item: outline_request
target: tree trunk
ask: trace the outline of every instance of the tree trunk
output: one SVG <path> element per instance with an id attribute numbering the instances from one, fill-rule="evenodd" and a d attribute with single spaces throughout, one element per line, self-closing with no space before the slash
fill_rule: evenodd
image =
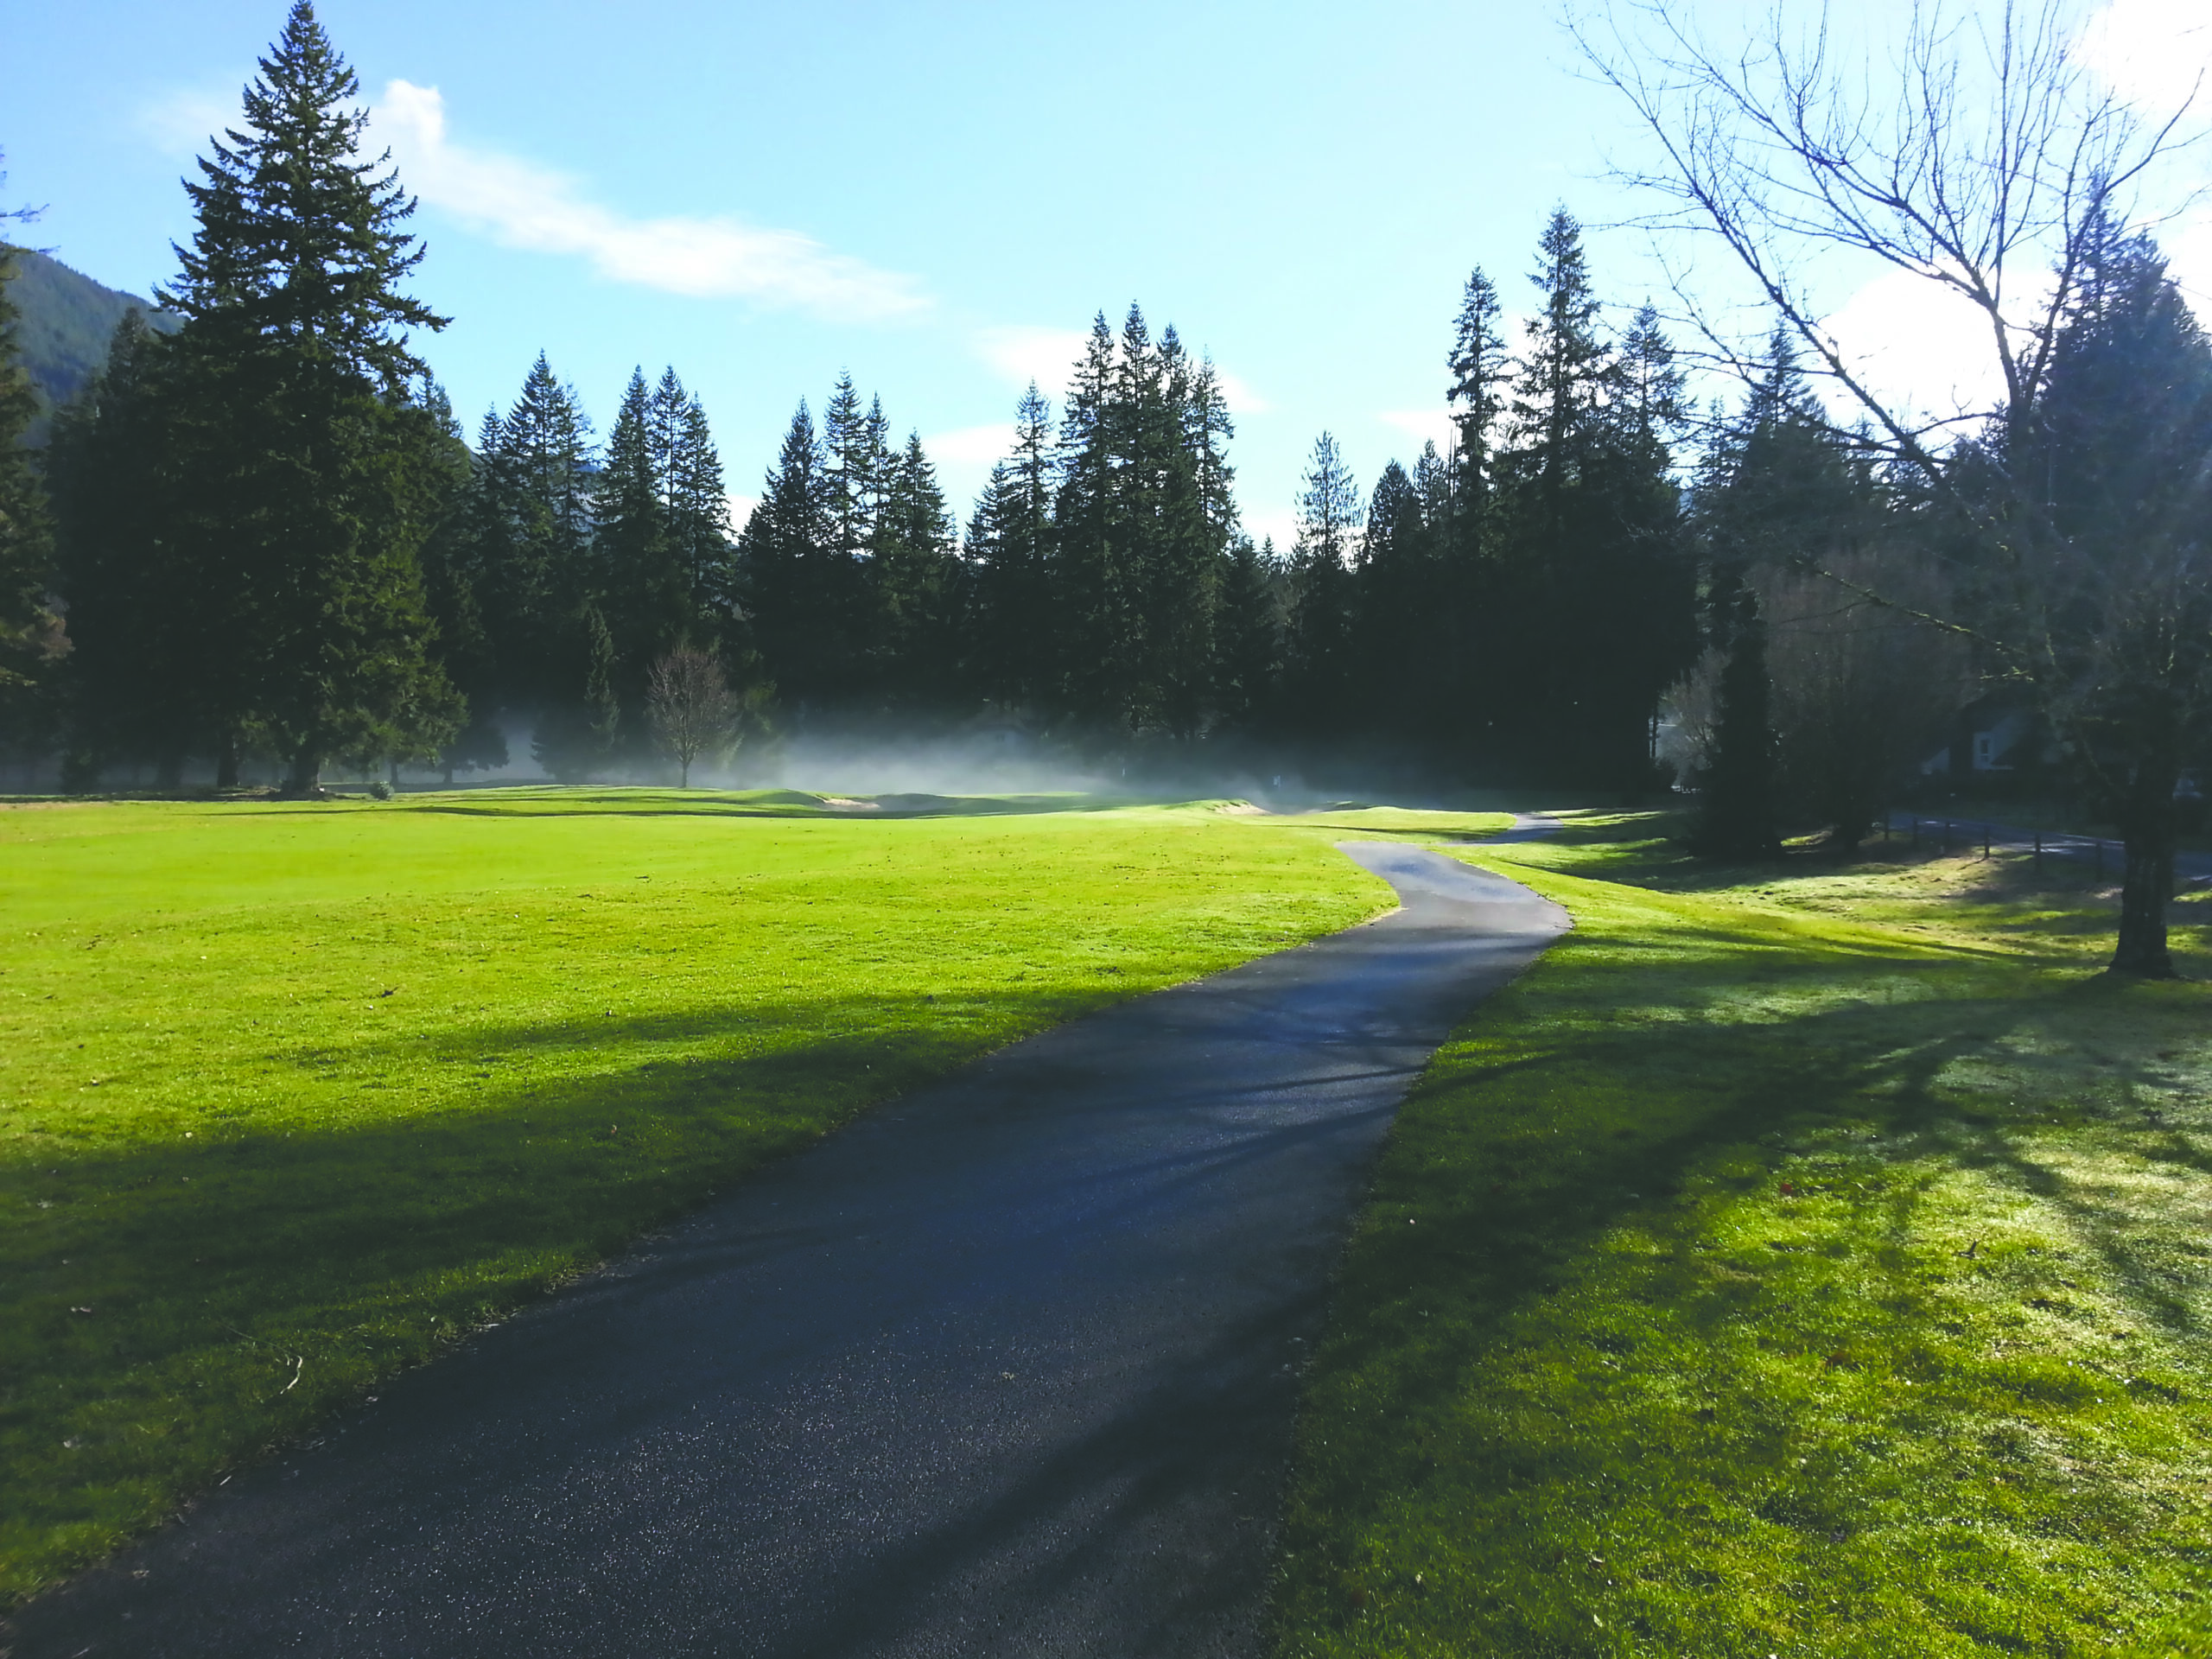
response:
<path id="1" fill-rule="evenodd" d="M 2138 977 L 2171 979 L 2177 976 L 2169 953 L 2166 911 L 2173 884 L 2176 827 L 2173 796 L 2178 769 L 2171 758 L 2163 755 L 2138 763 L 2120 815 L 2126 854 L 2118 941 L 2108 971 Z"/>
<path id="2" fill-rule="evenodd" d="M 235 733 L 226 730 L 219 740 L 215 784 L 218 790 L 234 790 L 238 786 L 240 765 L 239 747 Z"/>
<path id="3" fill-rule="evenodd" d="M 400 766 L 397 758 L 391 758 L 389 760 L 388 782 L 396 792 L 400 786 Z"/>
<path id="4" fill-rule="evenodd" d="M 292 757 L 285 791 L 295 796 L 309 796 L 318 788 L 321 757 L 312 740 L 302 742 Z"/>

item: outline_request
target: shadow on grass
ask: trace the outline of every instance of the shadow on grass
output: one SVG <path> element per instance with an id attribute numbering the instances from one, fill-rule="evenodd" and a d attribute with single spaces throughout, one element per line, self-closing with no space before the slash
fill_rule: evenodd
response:
<path id="1" fill-rule="evenodd" d="M 973 999 L 868 995 L 758 1000 L 721 1012 L 513 1025 L 349 1046 L 338 1066 L 317 1046 L 272 1052 L 279 1085 L 311 1103 L 202 1123 L 196 1139 L 105 1153 L 31 1146 L 0 1174 L 0 1207 L 10 1215 L 0 1317 L 10 1335 L 0 1361 L 0 1554 L 29 1573 L 0 1584 L 0 1605 L 94 1559 L 226 1470 L 300 1433 L 397 1368 L 411 1364 L 875 1103 L 940 1077 L 1008 1041 L 1126 999 L 1125 988 L 1031 993 L 1001 987 Z M 397 1116 L 377 1101 L 383 1078 L 430 1066 L 475 1073 L 474 1099 Z M 518 1061 L 607 1054 L 589 1076 L 503 1077 Z"/>
<path id="2" fill-rule="evenodd" d="M 2072 983 L 1970 951 L 1845 950 L 1713 928 L 1611 958 L 1576 935 L 1445 1052 L 1407 1103 L 1335 1302 L 1337 1326 L 1313 1372 L 1280 1630 L 1288 1643 L 1334 1631 L 1328 1651 L 1398 1651 L 1390 1633 L 1433 1630 L 1469 1649 L 1533 1654 L 1753 1653 L 1825 1628 L 1808 1606 L 1915 1596 L 1948 1633 L 2043 1652 L 2103 1651 L 2086 1632 L 2118 1604 L 2096 1572 L 2047 1595 L 2022 1538 L 2051 1531 L 2171 1586 L 2178 1548 L 2154 1502 L 2034 1452 L 2093 1414 L 2196 1398 L 2201 1386 L 2118 1354 L 2097 1366 L 1939 1321 L 1947 1281 L 1998 1287 L 2024 1319 L 2069 1318 L 2066 1273 L 2096 1278 L 2129 1320 L 2182 1343 L 2206 1334 L 2165 1241 L 2132 1198 L 2076 1178 L 2081 1154 L 2207 1165 L 2190 1137 L 2144 1119 L 2137 1092 L 2173 1084 L 2150 1054 L 2202 1026 L 2202 1001 L 2164 988 Z M 1954 1170 L 1972 1171 L 2056 1211 L 2090 1271 L 2026 1223 L 1993 1223 L 1989 1239 L 1930 1251 L 1957 1200 L 1944 1183 Z M 1919 1488 L 1897 1413 L 2004 1463 L 1988 1485 Z M 1723 1525 L 1758 1535 L 1757 1588 L 1695 1581 Z M 1648 1363 L 1697 1397 L 1624 1416 L 1619 1372 Z M 1756 1351 L 1795 1378 L 1786 1389 L 1752 1386 L 1707 1350 Z M 1700 1238 L 1700 1218 L 1753 1199 L 1767 1235 Z M 1441 1555 L 1417 1518 L 1435 1481 L 1451 1548 Z M 1448 1604 L 1435 1587 L 1446 1567 L 1474 1588 Z M 1832 1400 L 1849 1427 L 1815 1424 Z M 1630 1224 L 1649 1244 L 1617 1243 Z"/>

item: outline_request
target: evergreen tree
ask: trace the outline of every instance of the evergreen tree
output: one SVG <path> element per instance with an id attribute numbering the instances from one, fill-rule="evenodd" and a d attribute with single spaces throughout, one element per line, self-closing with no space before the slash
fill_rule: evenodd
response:
<path id="1" fill-rule="evenodd" d="M 1738 861 L 1770 858 L 1780 850 L 1776 817 L 1777 754 L 1770 709 L 1771 687 L 1766 658 L 1766 626 L 1754 590 L 1740 584 L 1726 600 L 1727 655 L 1719 679 L 1717 716 L 1708 761 L 1698 780 L 1700 797 L 1693 836 L 1694 849 L 1707 856 Z"/>
<path id="2" fill-rule="evenodd" d="M 493 601 L 486 606 L 510 683 L 518 695 L 531 700 L 573 694 L 546 653 L 594 587 L 590 563 L 596 459 L 591 423 L 571 387 L 558 379 L 541 351 L 486 455 L 491 464 L 486 480 L 498 493 L 499 509 L 512 516 L 503 567 L 493 570 Z"/>
<path id="3" fill-rule="evenodd" d="M 1361 516 L 1358 490 L 1331 433 L 1324 432 L 1317 441 L 1304 480 L 1299 507 L 1299 537 L 1291 560 L 1291 608 L 1284 675 L 1286 711 L 1302 734 L 1317 736 L 1342 732 L 1347 725 L 1351 684 L 1352 580 L 1351 569 Z"/>
<path id="4" fill-rule="evenodd" d="M 2164 906 L 2173 887 L 2177 787 L 2183 770 L 2212 748 L 2212 343 L 2171 276 L 2156 243 L 2099 214 L 2080 237 L 2078 287 L 2051 341 L 2048 381 L 2026 431 L 1993 438 L 2011 476 L 2038 486 L 2044 523 L 2031 526 L 2019 504 L 2007 504 L 2027 556 L 1986 561 L 1966 574 L 1980 614 L 2001 617 L 2004 633 L 2044 641 L 2044 696 L 2075 768 L 2120 823 L 2127 846 L 2115 971 L 2162 977 L 2172 975 Z"/>
<path id="5" fill-rule="evenodd" d="M 1502 315 L 1495 285 L 1478 267 L 1467 278 L 1447 362 L 1451 375 L 1447 396 L 1458 438 L 1447 465 L 1434 470 L 1423 493 L 1428 520 L 1437 529 L 1446 556 L 1457 564 L 1471 561 L 1480 551 L 1483 521 L 1490 496 L 1493 432 L 1503 407 L 1510 362 L 1500 327 Z"/>
<path id="6" fill-rule="evenodd" d="M 1364 534 L 1359 541 L 1353 594 L 1350 664 L 1354 685 L 1353 706 L 1371 729 L 1418 727 L 1425 699 L 1433 691 L 1432 643 L 1436 638 L 1441 594 L 1421 493 L 1400 464 L 1393 460 L 1378 480 L 1367 504 Z"/>
<path id="7" fill-rule="evenodd" d="M 1575 220 L 1561 208 L 1548 222 L 1532 280 L 1542 296 L 1511 391 L 1508 427 L 1494 461 L 1495 509 L 1500 517 L 1497 568 L 1486 573 L 1484 646 L 1498 716 L 1491 730 L 1516 746 L 1522 771 L 1634 790 L 1650 782 L 1650 723 L 1659 694 L 1696 655 L 1694 566 L 1682 541 L 1680 500 L 1663 426 L 1635 417 L 1629 378 L 1599 327 L 1599 310 Z M 1639 350 L 1656 353 L 1661 342 L 1648 337 Z"/>
<path id="8" fill-rule="evenodd" d="M 564 677 L 578 688 L 572 696 L 553 702 L 541 715 L 533 731 L 533 757 L 556 781 L 580 783 L 613 757 L 620 740 L 622 708 L 616 688 L 617 658 L 613 637 L 598 607 L 588 601 L 579 607 L 564 633 L 563 649 L 573 667 Z"/>
<path id="9" fill-rule="evenodd" d="M 953 693 L 958 668 L 953 625 L 959 575 L 955 525 L 932 466 L 923 449 L 918 433 L 912 433 L 904 449 L 882 469 L 887 483 L 876 531 L 876 550 L 871 564 L 878 615 L 874 632 L 881 662 L 877 678 L 896 704 L 925 706 L 944 704 Z"/>
<path id="10" fill-rule="evenodd" d="M 504 700 L 498 656 L 485 620 L 480 588 L 483 578 L 482 548 L 478 540 L 482 469 L 464 442 L 443 390 L 433 383 L 427 405 L 442 434 L 453 485 L 450 509 L 424 544 L 421 558 L 426 601 L 437 632 L 439 659 L 449 681 L 461 695 L 468 712 L 468 721 L 447 741 L 435 758 L 448 785 L 456 769 L 500 768 L 509 759 L 505 731 L 498 717 Z"/>
<path id="11" fill-rule="evenodd" d="M 1084 724 L 1110 723 L 1129 677 L 1130 635 L 1128 589 L 1130 574 L 1123 568 L 1115 480 L 1114 404 L 1118 371 L 1115 338 L 1102 312 L 1096 315 L 1084 352 L 1071 377 L 1063 411 L 1056 461 L 1058 476 L 1053 505 L 1052 583 L 1061 615 L 1061 652 L 1053 690 L 1058 707 Z"/>
<path id="12" fill-rule="evenodd" d="M 47 464 L 58 522 L 58 575 L 69 600 L 72 648 L 67 661 L 67 732 L 63 786 L 73 790 L 92 788 L 101 765 L 111 760 L 154 758 L 163 777 L 181 776 L 183 757 L 217 722 L 200 669 L 208 655 L 202 632 L 220 626 L 226 608 L 176 555 L 166 523 L 168 471 L 165 424 L 156 385 L 158 341 L 135 309 L 117 324 L 103 372 L 55 419 Z"/>
<path id="13" fill-rule="evenodd" d="M 1282 653 L 1282 573 L 1271 539 L 1255 550 L 1249 537 L 1239 536 L 1228 555 L 1221 585 L 1214 703 L 1222 726 L 1229 731 L 1250 734 L 1265 729 L 1274 711 Z"/>
<path id="14" fill-rule="evenodd" d="M 849 372 L 842 373 L 825 406 L 821 437 L 823 488 L 830 514 L 830 543 L 838 557 L 855 565 L 871 551 L 874 536 L 874 508 L 881 485 L 878 474 L 878 442 Z"/>
<path id="15" fill-rule="evenodd" d="M 36 673 L 61 650 L 60 623 L 47 603 L 54 552 L 51 516 L 45 492 L 22 439 L 37 410 L 30 383 L 16 349 L 17 315 L 8 293 L 16 269 L 13 250 L 0 243 L 0 698 L 7 698 L 10 688 L 27 688 Z"/>
<path id="16" fill-rule="evenodd" d="M 688 594 L 690 612 L 709 635 L 726 633 L 735 623 L 735 594 L 727 496 L 721 463 L 704 410 L 696 397 L 685 395 L 670 371 L 656 395 L 656 409 L 666 411 L 671 435 L 664 474 L 669 540 Z M 680 413 L 672 406 L 680 398 Z"/>
<path id="17" fill-rule="evenodd" d="M 746 601 L 768 674 L 802 707 L 823 707 L 849 699 L 858 679 L 860 643 L 853 626 L 863 598 L 859 566 L 841 549 L 836 516 L 840 505 L 808 408 L 800 402 L 775 463 L 766 474 L 762 496 L 741 536 L 738 552 Z"/>
<path id="18" fill-rule="evenodd" d="M 208 633 L 203 671 L 228 726 L 253 720 L 287 757 L 293 787 L 312 787 L 323 759 L 334 752 L 395 752 L 432 746 L 456 722 L 457 702 L 428 651 L 433 632 L 422 593 L 419 549 L 442 512 L 447 474 L 435 416 L 409 392 L 428 375 L 407 343 L 410 329 L 442 327 L 443 321 L 397 289 L 422 254 L 404 226 L 414 206 L 381 162 L 358 159 L 367 111 L 354 104 L 359 84 L 303 0 L 296 0 L 282 35 L 245 93 L 243 126 L 213 144 L 189 192 L 198 223 L 166 303 L 184 317 L 164 395 L 185 490 L 169 524 L 195 575 L 229 601 L 237 626 Z"/>
<path id="19" fill-rule="evenodd" d="M 633 712 L 633 727 L 643 719 L 645 682 L 652 664 L 667 653 L 701 620 L 693 609 L 690 582 L 677 551 L 667 486 L 682 420 L 681 388 L 664 385 L 674 396 L 658 397 L 634 370 L 608 438 L 604 466 L 596 481 L 593 592 L 613 638 L 620 701 Z"/>
<path id="20" fill-rule="evenodd" d="M 1014 452 L 995 467 L 970 525 L 968 557 L 975 574 L 975 663 L 977 687 L 986 699 L 1007 708 L 1034 708 L 1052 697 L 1058 620 L 1051 574 L 1053 469 L 1052 422 L 1050 406 L 1032 381 L 1016 410 Z"/>

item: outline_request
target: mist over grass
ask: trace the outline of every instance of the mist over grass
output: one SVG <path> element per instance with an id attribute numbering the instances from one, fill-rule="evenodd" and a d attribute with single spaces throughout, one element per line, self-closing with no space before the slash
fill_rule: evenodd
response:
<path id="1" fill-rule="evenodd" d="M 1126 764 L 1088 760 L 1072 747 L 1016 733 L 982 733 L 911 736 L 887 730 L 854 729 L 798 735 L 695 771 L 695 777 L 723 787 L 779 787 L 841 796 L 926 795 L 948 797 L 1075 794 L 1120 797 L 1154 794 L 1141 779 L 1133 784 Z"/>

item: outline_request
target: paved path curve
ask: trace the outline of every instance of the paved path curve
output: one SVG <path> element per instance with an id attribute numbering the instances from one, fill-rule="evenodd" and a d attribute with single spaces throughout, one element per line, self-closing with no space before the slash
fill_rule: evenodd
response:
<path id="1" fill-rule="evenodd" d="M 1567 926 L 1565 913 L 1514 883 L 1403 844 L 1353 843 L 1343 850 L 1396 887 L 1403 907 L 1382 919 L 1044 1033 L 874 1113 L 348 1414 L 320 1446 L 237 1479 L 149 1541 L 17 1616 L 16 1659 L 68 1656 L 1172 1656 L 1256 1653 L 1300 1361 L 1320 1327 L 1330 1278 L 1378 1145 L 1406 1089 L 1454 1024 Z"/>

